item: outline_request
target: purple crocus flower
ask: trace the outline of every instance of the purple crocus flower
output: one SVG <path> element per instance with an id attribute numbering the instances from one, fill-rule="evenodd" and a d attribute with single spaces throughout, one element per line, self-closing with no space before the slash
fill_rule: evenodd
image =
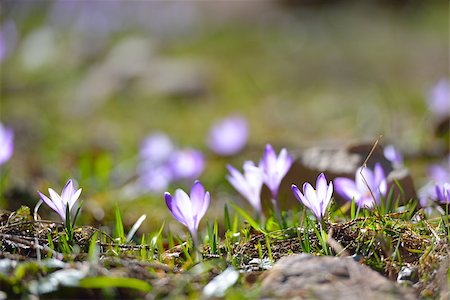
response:
<path id="1" fill-rule="evenodd" d="M 4 163 L 9 160 L 13 153 L 14 145 L 14 134 L 12 129 L 10 128 L 5 128 L 0 122 L 0 165 Z"/>
<path id="2" fill-rule="evenodd" d="M 62 191 L 61 195 L 58 195 L 54 190 L 50 188 L 48 189 L 50 197 L 50 199 L 42 193 L 38 191 L 38 193 L 42 201 L 46 203 L 49 207 L 59 214 L 62 220 L 65 221 L 67 216 L 66 215 L 66 208 L 69 204 L 69 212 L 71 211 L 75 203 L 78 199 L 80 195 L 82 190 L 81 188 L 75 191 L 73 183 L 71 179 L 69 179 Z"/>
<path id="3" fill-rule="evenodd" d="M 432 89 L 428 97 L 428 102 L 429 108 L 436 116 L 441 117 L 445 117 L 449 115 L 450 109 L 450 84 L 448 79 L 440 79 L 437 83 Z"/>
<path id="4" fill-rule="evenodd" d="M 263 183 L 263 174 L 261 169 L 255 166 L 252 161 L 246 161 L 243 166 L 244 175 L 230 165 L 227 165 L 227 167 L 231 175 L 232 176 L 227 176 L 227 179 L 230 183 L 243 197 L 247 199 L 252 206 L 257 212 L 259 215 L 262 211 L 260 195 Z"/>
<path id="5" fill-rule="evenodd" d="M 147 161 L 151 163 L 156 164 L 164 163 L 170 156 L 174 152 L 175 148 L 172 141 L 169 136 L 161 132 L 157 132 L 148 136 L 143 142 L 140 149 L 140 155 L 142 160 Z"/>
<path id="6" fill-rule="evenodd" d="M 259 165 L 263 172 L 263 176 L 264 182 L 269 188 L 272 194 L 273 199 L 277 199 L 279 186 L 282 180 L 289 170 L 293 162 L 292 157 L 288 154 L 286 149 L 282 149 L 278 157 L 270 144 L 266 144 L 264 155 Z"/>
<path id="7" fill-rule="evenodd" d="M 356 172 L 354 181 L 348 178 L 336 178 L 334 181 L 336 192 L 349 201 L 353 199 L 358 207 L 371 208 L 375 205 L 379 204 L 381 197 L 385 197 L 387 190 L 387 181 L 383 170 L 380 164 L 377 162 L 373 171 L 367 168 L 364 168 L 361 173 L 361 167 Z M 375 198 L 375 203 L 373 198 L 373 197 Z M 364 182 L 363 175 L 365 179 Z"/>
<path id="8" fill-rule="evenodd" d="M 167 191 L 164 195 L 165 201 L 172 215 L 181 223 L 188 228 L 194 240 L 195 245 L 197 245 L 197 234 L 198 228 L 201 218 L 205 215 L 210 203 L 210 196 L 209 192 L 205 192 L 203 185 L 199 181 L 195 181 L 193 186 L 189 195 L 181 189 L 177 189 L 173 197 Z"/>
<path id="9" fill-rule="evenodd" d="M 450 183 L 445 183 L 441 185 L 436 185 L 435 187 L 437 198 L 438 201 L 443 204 L 450 204 Z"/>
<path id="10" fill-rule="evenodd" d="M 248 136 L 248 127 L 246 119 L 240 116 L 236 115 L 221 120 L 213 124 L 208 136 L 207 144 L 210 149 L 215 153 L 222 156 L 229 156 L 234 155 L 240 152 L 245 146 L 247 142 Z"/>
<path id="11" fill-rule="evenodd" d="M 169 167 L 171 169 L 173 180 L 185 179 L 194 179 L 201 175 L 204 169 L 205 164 L 203 155 L 200 151 L 192 149 L 184 149 L 175 152 L 170 159 L 168 163 Z"/>
<path id="12" fill-rule="evenodd" d="M 316 183 L 316 187 L 315 191 L 310 183 L 305 182 L 303 185 L 303 194 L 294 183 L 292 186 L 292 190 L 297 200 L 301 202 L 313 212 L 320 221 L 322 219 L 331 200 L 332 195 L 333 191 L 333 183 L 330 181 L 328 186 L 325 175 L 322 172 L 318 177 Z"/>
<path id="13" fill-rule="evenodd" d="M 401 152 L 396 149 L 393 145 L 387 145 L 384 149 L 384 156 L 395 166 L 399 167 L 403 165 L 403 156 Z"/>
<path id="14" fill-rule="evenodd" d="M 150 192 L 159 193 L 165 191 L 168 187 L 172 180 L 172 173 L 170 169 L 165 165 L 147 165 L 143 162 L 139 167 L 138 171 L 139 173 L 139 182 L 143 189 Z"/>

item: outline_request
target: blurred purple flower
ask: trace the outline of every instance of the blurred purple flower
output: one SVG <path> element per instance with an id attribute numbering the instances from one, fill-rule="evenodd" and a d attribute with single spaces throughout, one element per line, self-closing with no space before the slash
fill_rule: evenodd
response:
<path id="1" fill-rule="evenodd" d="M 243 176 L 240 172 L 230 165 L 227 165 L 227 167 L 231 175 L 232 176 L 227 176 L 227 179 L 230 183 L 243 197 L 247 199 L 252 206 L 257 212 L 259 214 L 262 212 L 260 195 L 263 183 L 263 174 L 261 169 L 255 166 L 252 161 L 246 161 L 243 166 L 244 174 Z"/>
<path id="2" fill-rule="evenodd" d="M 172 180 L 172 174 L 170 169 L 165 165 L 148 165 L 142 164 L 139 168 L 139 181 L 141 186 L 146 190 L 150 192 L 159 193 L 165 191 L 168 187 Z"/>
<path id="3" fill-rule="evenodd" d="M 69 212 L 72 210 L 73 206 L 78 199 L 80 195 L 82 190 L 81 188 L 75 191 L 72 180 L 69 179 L 62 191 L 61 196 L 57 194 L 54 190 L 50 188 L 48 189 L 50 197 L 50 199 L 39 191 L 37 191 L 42 201 L 46 203 L 49 207 L 59 214 L 62 220 L 65 221 L 67 216 L 66 215 L 66 208 L 69 204 Z"/>
<path id="4" fill-rule="evenodd" d="M 394 166 L 399 167 L 403 165 L 403 156 L 401 152 L 396 149 L 393 145 L 387 145 L 384 149 L 384 155 Z"/>
<path id="5" fill-rule="evenodd" d="M 324 215 L 329 204 L 330 203 L 333 191 L 333 183 L 330 181 L 329 185 L 327 185 L 327 181 L 325 176 L 322 172 L 318 177 L 316 183 L 316 191 L 310 183 L 305 182 L 303 185 L 303 194 L 294 183 L 292 186 L 292 190 L 297 200 L 301 202 L 313 212 L 320 221 Z"/>
<path id="6" fill-rule="evenodd" d="M 263 172 L 264 183 L 268 186 L 272 194 L 273 199 L 276 199 L 278 195 L 278 191 L 280 184 L 282 180 L 289 170 L 293 162 L 292 157 L 288 154 L 286 149 L 282 149 L 278 157 L 270 144 L 267 144 L 265 150 L 263 158 L 259 165 Z"/>
<path id="7" fill-rule="evenodd" d="M 13 153 L 14 147 L 14 133 L 12 129 L 13 128 L 5 128 L 0 122 L 0 165 L 4 163 L 9 160 Z"/>
<path id="8" fill-rule="evenodd" d="M 437 198 L 438 201 L 443 204 L 450 204 L 450 183 L 445 183 L 441 185 L 436 185 L 435 187 Z"/>
<path id="9" fill-rule="evenodd" d="M 364 168 L 361 173 L 361 168 L 358 168 L 355 175 L 355 181 L 348 178 L 339 177 L 334 180 L 335 188 L 337 193 L 349 201 L 353 199 L 358 207 L 371 208 L 375 205 L 378 205 L 382 197 L 386 196 L 387 188 L 387 181 L 383 170 L 380 164 L 377 162 L 373 171 L 367 168 Z M 364 182 L 363 175 L 365 179 Z"/>
<path id="10" fill-rule="evenodd" d="M 447 160 L 447 166 L 435 164 L 430 166 L 427 171 L 428 176 L 435 182 L 437 183 L 450 182 L 450 155 L 448 155 Z"/>
<path id="11" fill-rule="evenodd" d="M 436 116 L 441 117 L 447 117 L 450 113 L 450 84 L 448 79 L 444 79 L 439 80 L 436 85 L 432 89 L 428 97 L 428 102 L 429 108 Z"/>
<path id="12" fill-rule="evenodd" d="M 143 160 L 151 163 L 158 164 L 164 163 L 172 155 L 175 150 L 175 146 L 173 145 L 172 141 L 169 136 L 161 132 L 157 132 L 150 135 L 144 140 L 141 146 L 140 151 L 140 155 Z"/>
<path id="13" fill-rule="evenodd" d="M 170 159 L 168 163 L 172 173 L 173 180 L 186 179 L 195 179 L 200 176 L 204 169 L 204 159 L 203 155 L 200 151 L 192 149 L 184 149 L 175 152 Z"/>
<path id="14" fill-rule="evenodd" d="M 181 223 L 188 228 L 194 240 L 194 243 L 197 243 L 197 234 L 198 228 L 201 218 L 205 215 L 210 203 L 210 196 L 209 192 L 205 192 L 204 188 L 200 182 L 196 181 L 191 189 L 190 196 L 181 189 L 177 189 L 173 197 L 167 191 L 164 195 L 165 201 L 172 215 Z"/>
<path id="15" fill-rule="evenodd" d="M 208 137 L 207 143 L 209 148 L 214 152 L 219 155 L 225 156 L 229 156 L 234 155 L 240 152 L 245 146 L 247 142 L 248 136 L 248 127 L 246 119 L 240 116 L 235 115 L 221 120 L 213 124 L 212 128 L 210 130 Z"/>
<path id="16" fill-rule="evenodd" d="M 436 185 L 442 186 L 446 183 L 450 182 L 450 155 L 448 155 L 446 165 L 437 165 L 439 164 L 431 165 L 427 170 L 427 174 L 430 179 L 428 183 L 419 190 L 418 194 L 421 206 L 425 207 L 429 206 L 432 202 L 428 200 L 438 201 L 438 196 L 436 192 Z"/>

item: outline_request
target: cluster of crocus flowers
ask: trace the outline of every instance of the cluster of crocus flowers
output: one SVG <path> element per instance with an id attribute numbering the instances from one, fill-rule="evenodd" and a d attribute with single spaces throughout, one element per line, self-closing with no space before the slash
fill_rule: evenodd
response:
<path id="1" fill-rule="evenodd" d="M 246 119 L 243 117 L 238 115 L 234 115 L 215 122 L 211 128 L 207 140 L 207 145 L 215 154 L 222 156 L 231 156 L 240 152 L 246 145 L 248 137 L 248 127 Z"/>
<path id="2" fill-rule="evenodd" d="M 57 193 L 51 188 L 48 189 L 50 199 L 39 191 L 37 191 L 42 201 L 48 205 L 52 209 L 57 213 L 58 213 L 64 223 L 69 218 L 71 217 L 66 215 L 68 206 L 69 214 L 75 203 L 78 199 L 81 193 L 82 189 L 75 190 L 72 179 L 69 179 L 62 191 L 61 196 Z"/>
<path id="3" fill-rule="evenodd" d="M 189 195 L 181 189 L 176 190 L 173 196 L 167 192 L 164 195 L 167 206 L 173 216 L 189 230 L 192 236 L 195 246 L 198 246 L 198 228 L 200 221 L 205 214 L 210 204 L 210 195 L 199 181 L 196 181 L 192 187 Z"/>
<path id="4" fill-rule="evenodd" d="M 14 147 L 14 134 L 12 128 L 6 127 L 4 127 L 0 122 L 0 165 L 1 165 L 10 159 L 13 153 Z"/>
<path id="5" fill-rule="evenodd" d="M 319 221 L 324 217 L 327 208 L 331 200 L 333 192 L 333 183 L 331 182 L 328 184 L 325 176 L 322 172 L 318 177 L 316 183 L 316 188 L 315 190 L 311 184 L 307 182 L 303 184 L 303 194 L 294 183 L 292 186 L 292 191 L 297 200 L 302 203 L 312 211 Z"/>
<path id="6" fill-rule="evenodd" d="M 335 179 L 334 182 L 335 188 L 337 193 L 349 201 L 353 201 L 354 199 L 356 205 L 361 208 L 371 208 L 380 203 L 382 197 L 386 197 L 387 187 L 387 181 L 385 174 L 381 165 L 378 162 L 375 166 L 373 171 L 366 167 L 358 169 L 355 174 L 355 180 L 341 177 Z"/>
<path id="7" fill-rule="evenodd" d="M 292 157 L 288 154 L 286 149 L 283 148 L 278 156 L 271 145 L 267 144 L 265 148 L 264 156 L 256 167 L 253 162 L 249 161 L 244 163 L 244 176 L 231 166 L 227 166 L 231 176 L 226 177 L 228 180 L 239 193 L 249 201 L 258 214 L 261 213 L 261 201 L 260 194 L 263 184 L 266 184 L 270 190 L 272 195 L 272 200 L 277 217 L 280 218 L 277 204 L 278 192 L 281 182 L 289 170 L 293 162 Z"/>
<path id="8" fill-rule="evenodd" d="M 200 176 L 204 168 L 204 158 L 202 153 L 197 150 L 188 148 L 184 149 L 178 149 L 166 134 L 159 132 L 147 137 L 142 144 L 140 151 L 140 162 L 138 168 L 140 185 L 146 190 L 150 192 L 162 192 L 167 189 L 170 183 L 177 181 L 192 180 Z"/>

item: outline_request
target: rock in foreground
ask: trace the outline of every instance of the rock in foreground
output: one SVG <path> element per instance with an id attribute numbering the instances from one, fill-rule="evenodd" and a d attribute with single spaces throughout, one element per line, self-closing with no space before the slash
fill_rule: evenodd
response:
<path id="1" fill-rule="evenodd" d="M 328 299 L 332 300 L 341 299 L 363 299 L 367 300 L 372 299 L 382 299 L 386 300 L 391 299 L 417 299 L 412 289 L 405 288 L 400 286 L 367 267 L 362 265 L 350 258 L 344 258 L 324 256 L 315 256 L 303 254 L 284 257 L 279 260 L 270 271 L 268 271 L 262 283 L 262 290 L 263 298 L 290 299 Z"/>

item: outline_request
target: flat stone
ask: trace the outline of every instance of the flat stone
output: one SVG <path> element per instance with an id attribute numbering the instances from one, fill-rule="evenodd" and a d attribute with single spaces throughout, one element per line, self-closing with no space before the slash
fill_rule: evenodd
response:
<path id="1" fill-rule="evenodd" d="M 283 257 L 275 264 L 272 269 L 266 272 L 262 284 L 262 299 L 319 299 L 328 300 L 346 299 L 344 300 L 355 299 L 376 300 L 381 299 L 385 300 L 392 299 L 419 299 L 411 288 L 402 287 L 379 274 L 368 267 L 360 264 L 351 258 L 343 258 L 327 256 L 314 256 L 307 254 L 301 254 Z"/>

